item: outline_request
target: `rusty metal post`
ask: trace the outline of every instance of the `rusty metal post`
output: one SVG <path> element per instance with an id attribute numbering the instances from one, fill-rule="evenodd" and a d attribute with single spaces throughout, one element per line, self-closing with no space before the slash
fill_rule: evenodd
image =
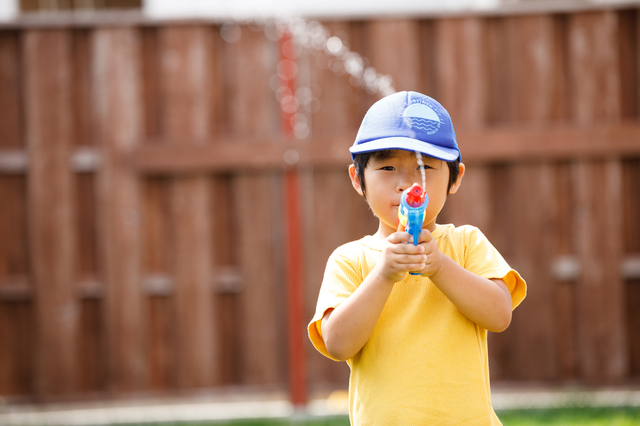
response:
<path id="1" fill-rule="evenodd" d="M 304 348 L 304 331 L 305 327 L 303 301 L 303 261 L 301 239 L 299 185 L 299 178 L 297 169 L 293 166 L 285 172 L 284 181 L 285 220 L 286 240 L 286 266 L 288 321 L 288 343 L 290 400 L 297 409 L 303 407 L 307 404 L 306 381 L 306 368 Z M 279 41 L 280 59 L 278 69 L 280 84 L 281 125 L 283 134 L 289 137 L 294 137 L 295 113 L 297 108 L 295 95 L 296 85 L 296 66 L 293 53 L 293 41 L 290 33 L 285 33 Z"/>

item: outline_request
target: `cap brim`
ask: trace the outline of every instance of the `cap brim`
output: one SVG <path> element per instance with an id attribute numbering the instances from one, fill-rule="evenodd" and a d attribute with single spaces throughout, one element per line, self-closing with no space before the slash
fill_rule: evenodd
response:
<path id="1" fill-rule="evenodd" d="M 455 161 L 459 156 L 459 151 L 455 149 L 446 148 L 426 143 L 426 142 L 404 137 L 391 137 L 389 138 L 383 138 L 352 146 L 349 150 L 353 154 L 392 149 L 399 149 L 413 151 L 445 161 Z"/>

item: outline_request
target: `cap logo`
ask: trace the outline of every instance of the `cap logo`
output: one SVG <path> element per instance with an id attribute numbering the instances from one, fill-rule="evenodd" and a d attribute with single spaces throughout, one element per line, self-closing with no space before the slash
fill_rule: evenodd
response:
<path id="1" fill-rule="evenodd" d="M 418 132 L 423 132 L 429 135 L 436 133 L 440 129 L 441 121 L 439 116 L 432 108 L 425 104 L 417 102 L 410 105 L 406 108 L 403 114 L 404 121 L 406 121 L 410 128 Z"/>

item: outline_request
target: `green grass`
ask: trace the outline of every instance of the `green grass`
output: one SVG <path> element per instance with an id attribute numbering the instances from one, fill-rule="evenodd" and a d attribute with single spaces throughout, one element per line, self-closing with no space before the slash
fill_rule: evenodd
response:
<path id="1" fill-rule="evenodd" d="M 513 410 L 498 412 L 498 415 L 504 426 L 539 426 L 543 425 L 552 426 L 571 426 L 575 425 L 586 426 L 633 426 L 640 425 L 640 407 L 571 407 L 569 408 L 543 409 Z"/>
<path id="2" fill-rule="evenodd" d="M 499 411 L 498 415 L 504 426 L 611 426 L 635 426 L 640 425 L 640 407 L 569 407 L 567 408 L 511 410 Z M 157 426 L 265 426 L 349 426 L 349 420 L 347 416 L 337 416 L 333 417 L 294 419 L 268 419 L 240 420 L 217 422 L 180 423 L 162 423 Z M 152 426 L 146 423 L 145 426 Z"/>

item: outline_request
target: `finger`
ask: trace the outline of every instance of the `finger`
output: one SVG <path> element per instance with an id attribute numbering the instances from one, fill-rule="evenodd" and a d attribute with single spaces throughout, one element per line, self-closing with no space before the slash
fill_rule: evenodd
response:
<path id="1" fill-rule="evenodd" d="M 407 265 L 407 270 L 411 272 L 420 272 L 427 268 L 427 264 L 423 263 L 417 263 L 413 264 Z"/>
<path id="2" fill-rule="evenodd" d="M 419 235 L 419 243 L 426 243 L 432 240 L 434 238 L 433 237 L 430 231 L 426 229 L 422 229 Z"/>
<path id="3" fill-rule="evenodd" d="M 407 233 L 408 232 L 400 231 L 402 232 L 398 232 L 392 233 L 388 238 L 387 236 L 387 241 L 394 244 L 405 243 L 411 243 L 413 242 L 413 238 L 411 234 Z"/>
<path id="4" fill-rule="evenodd" d="M 422 254 L 398 254 L 394 259 L 396 263 L 404 266 L 405 267 L 413 266 L 418 265 L 422 265 L 419 267 L 423 267 L 426 265 L 427 259 L 426 255 Z"/>
<path id="5" fill-rule="evenodd" d="M 408 242 L 403 243 L 393 244 L 389 247 L 389 251 L 398 255 L 409 254 L 409 255 L 425 253 L 427 249 L 421 245 L 414 245 Z"/>

